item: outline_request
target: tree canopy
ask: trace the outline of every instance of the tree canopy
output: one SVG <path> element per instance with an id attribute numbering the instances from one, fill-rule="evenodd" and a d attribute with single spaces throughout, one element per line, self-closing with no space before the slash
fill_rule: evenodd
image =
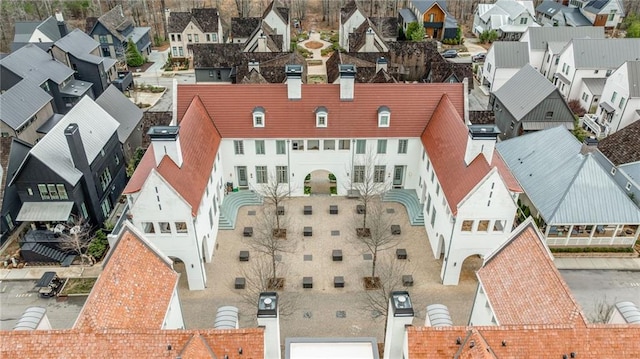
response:
<path id="1" fill-rule="evenodd" d="M 425 29 L 417 22 L 411 22 L 407 27 L 406 36 L 407 40 L 414 41 L 421 41 L 424 39 L 425 35 Z"/>

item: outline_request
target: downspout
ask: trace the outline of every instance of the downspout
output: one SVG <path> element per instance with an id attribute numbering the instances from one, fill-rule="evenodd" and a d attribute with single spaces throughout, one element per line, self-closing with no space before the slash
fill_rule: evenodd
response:
<path id="1" fill-rule="evenodd" d="M 288 197 L 292 196 L 291 195 L 291 172 L 292 174 L 290 163 L 290 153 L 291 149 L 289 145 L 291 140 L 287 139 L 287 150 L 286 148 L 287 154 L 287 162 L 288 166 L 287 166 L 288 186 Z M 277 178 L 277 173 L 276 176 Z"/>
<path id="2" fill-rule="evenodd" d="M 351 173 L 350 186 L 350 190 L 353 190 L 354 168 L 355 168 L 354 163 L 354 156 L 355 152 L 356 140 L 354 139 L 352 139 L 352 144 L 351 149 L 352 155 L 351 170 L 350 168 Z"/>
<path id="3" fill-rule="evenodd" d="M 451 249 L 453 235 L 455 228 L 457 220 L 457 217 L 454 217 L 451 235 L 450 234 L 449 244 L 445 259 L 445 269 L 443 273 L 443 282 L 446 275 L 446 274 L 448 266 L 449 256 Z"/>
<path id="4" fill-rule="evenodd" d="M 199 265 L 199 269 L 201 273 L 203 279 L 206 277 L 203 269 L 202 262 L 203 258 L 201 254 L 200 246 L 198 242 L 198 237 L 197 230 L 195 222 L 195 219 L 192 219 L 192 224 L 194 229 L 196 245 L 196 248 L 198 252 Z M 206 280 L 205 283 L 205 288 L 207 287 L 206 284 Z"/>

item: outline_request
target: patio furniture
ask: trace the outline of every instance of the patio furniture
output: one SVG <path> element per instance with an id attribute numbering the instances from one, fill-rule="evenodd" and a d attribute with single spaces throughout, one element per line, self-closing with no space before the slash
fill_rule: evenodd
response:
<path id="1" fill-rule="evenodd" d="M 391 233 L 394 235 L 399 235 L 401 234 L 401 230 L 400 225 L 391 225 Z"/>
<path id="2" fill-rule="evenodd" d="M 312 236 L 312 227 L 308 226 L 306 227 L 304 227 L 303 234 L 305 237 Z"/>
<path id="3" fill-rule="evenodd" d="M 402 248 L 398 248 L 400 249 L 396 249 L 396 253 L 397 259 L 407 259 L 407 253 L 406 249 Z"/>
<path id="4" fill-rule="evenodd" d="M 312 206 L 304 206 L 304 215 L 312 215 Z"/>
<path id="5" fill-rule="evenodd" d="M 405 287 L 413 286 L 413 279 L 412 275 L 403 275 L 402 278 L 402 282 Z"/>
<path id="6" fill-rule="evenodd" d="M 285 211 L 284 206 L 278 206 L 277 209 L 277 215 L 284 215 L 285 213 Z"/>
<path id="7" fill-rule="evenodd" d="M 310 289 L 308 288 L 313 288 L 313 278 L 311 277 L 303 277 L 303 288 Z"/>
<path id="8" fill-rule="evenodd" d="M 236 277 L 235 279 L 234 288 L 237 289 L 245 289 L 245 287 L 246 281 L 244 277 Z"/>
<path id="9" fill-rule="evenodd" d="M 249 261 L 249 251 L 242 250 L 239 254 L 239 259 L 241 262 L 248 261 Z"/>
<path id="10" fill-rule="evenodd" d="M 329 210 L 330 214 L 335 215 L 339 214 L 338 213 L 338 206 L 336 205 L 330 205 L 330 209 Z"/>
<path id="11" fill-rule="evenodd" d="M 342 250 L 338 249 L 336 249 L 332 251 L 332 260 L 335 261 L 342 261 L 343 257 L 342 254 Z"/>
<path id="12" fill-rule="evenodd" d="M 252 237 L 253 233 L 253 227 L 244 227 L 243 234 L 244 237 Z"/>
<path id="13" fill-rule="evenodd" d="M 345 283 L 344 281 L 344 277 L 342 276 L 334 276 L 334 288 L 344 288 Z"/>

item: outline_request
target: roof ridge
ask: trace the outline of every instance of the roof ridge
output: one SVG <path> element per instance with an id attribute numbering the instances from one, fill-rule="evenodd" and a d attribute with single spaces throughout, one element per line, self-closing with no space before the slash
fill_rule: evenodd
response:
<path id="1" fill-rule="evenodd" d="M 573 183 L 575 182 L 585 165 L 587 161 L 587 156 L 582 155 L 578 153 L 577 155 L 579 156 L 583 156 L 582 162 L 578 168 L 572 179 L 569 183 L 560 199 L 558 201 L 553 211 L 549 217 L 548 223 L 552 223 L 555 216 L 564 199 L 566 198 L 567 194 L 571 191 Z"/>

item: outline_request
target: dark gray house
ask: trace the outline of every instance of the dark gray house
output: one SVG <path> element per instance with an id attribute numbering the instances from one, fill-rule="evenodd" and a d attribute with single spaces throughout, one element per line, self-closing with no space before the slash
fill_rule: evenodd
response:
<path id="1" fill-rule="evenodd" d="M 551 128 L 562 125 L 571 131 L 574 127 L 574 116 L 567 103 L 555 86 L 529 64 L 527 64 L 496 91 L 491 94 L 489 101 L 489 107 L 495 112 L 495 123 L 499 128 L 503 139 L 515 137 L 526 133 Z"/>
<path id="2" fill-rule="evenodd" d="M 125 160 L 125 162 L 128 162 L 137 149 L 142 146 L 143 129 L 142 121 L 143 115 L 143 111 L 114 86 L 109 86 L 95 102 L 101 107 L 113 118 L 119 123 L 117 131 L 119 141 L 121 144 Z"/>
<path id="3" fill-rule="evenodd" d="M 100 43 L 101 56 L 124 60 L 128 42 L 132 41 L 136 44 L 137 48 L 143 56 L 148 56 L 151 51 L 150 27 L 136 27 L 131 19 L 125 16 L 121 5 L 117 5 L 109 11 L 105 13 L 99 18 L 87 18 L 87 33 L 93 38 Z"/>
<path id="4" fill-rule="evenodd" d="M 193 65 L 196 79 L 196 83 L 207 82 L 218 82 L 235 83 L 237 67 L 244 59 L 242 51 L 244 45 L 232 43 L 234 44 L 193 44 L 188 46 L 193 55 Z"/>
<path id="5" fill-rule="evenodd" d="M 94 98 L 91 82 L 74 79 L 74 71 L 55 59 L 48 53 L 33 44 L 28 44 L 0 60 L 0 90 L 6 91 L 22 81 L 27 81 L 35 86 L 38 86 L 53 97 L 54 112 L 62 114 L 66 113 L 85 95 Z"/>
<path id="6" fill-rule="evenodd" d="M 13 137 L 2 137 L 0 140 L 0 166 L 2 166 L 2 170 L 0 182 L 0 245 L 3 244 L 10 234 L 18 224 L 15 220 L 20 209 L 20 200 L 15 186 L 5 187 L 7 183 L 11 182 L 17 170 L 28 154 L 32 147 L 32 145 L 17 138 Z"/>
<path id="7" fill-rule="evenodd" d="M 32 148 L 7 186 L 15 186 L 19 199 L 20 209 L 14 220 L 18 222 L 65 222 L 72 216 L 83 218 L 94 225 L 101 225 L 109 215 L 114 205 L 118 200 L 126 182 L 125 163 L 117 134 L 118 122 L 90 98 L 85 97 Z"/>
<path id="8" fill-rule="evenodd" d="M 93 83 L 94 96 L 99 96 L 118 76 L 116 65 L 117 61 L 109 57 L 102 57 L 100 53 L 99 43 L 90 37 L 79 29 L 75 29 L 63 38 L 55 42 L 50 50 L 54 58 L 74 70 L 76 79 L 82 81 Z"/>

